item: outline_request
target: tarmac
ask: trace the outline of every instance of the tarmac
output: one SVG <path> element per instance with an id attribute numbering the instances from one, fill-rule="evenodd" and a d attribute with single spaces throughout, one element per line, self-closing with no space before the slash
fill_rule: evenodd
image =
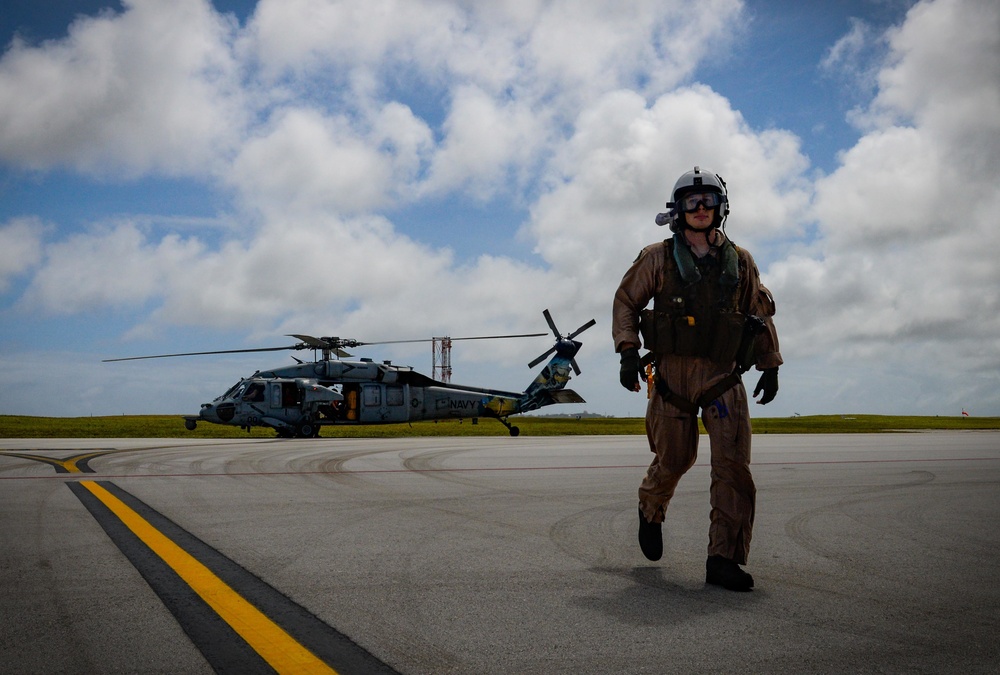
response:
<path id="1" fill-rule="evenodd" d="M 0 439 L 0 673 L 396 672 L 401 673 L 1000 673 L 1000 433 L 972 431 L 842 435 L 756 435 L 752 468 L 758 491 L 756 521 L 748 566 L 757 584 L 751 593 L 735 593 L 704 584 L 709 509 L 707 436 L 698 463 L 682 481 L 667 514 L 663 560 L 644 559 L 637 544 L 636 490 L 651 457 L 643 436 L 260 440 L 94 439 Z"/>

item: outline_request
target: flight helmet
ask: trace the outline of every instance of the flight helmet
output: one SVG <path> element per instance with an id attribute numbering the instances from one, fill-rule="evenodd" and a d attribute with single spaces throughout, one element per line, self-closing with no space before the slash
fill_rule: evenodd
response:
<path id="1" fill-rule="evenodd" d="M 687 227 L 683 213 L 697 211 L 698 206 L 703 204 L 706 209 L 715 209 L 712 228 L 722 227 L 729 212 L 728 193 L 725 182 L 717 173 L 695 166 L 693 170 L 685 173 L 676 181 L 671 194 L 672 201 L 666 203 L 667 213 L 657 215 L 656 221 L 659 226 L 669 224 L 671 230 L 677 232 Z M 706 198 L 696 200 L 686 199 L 689 195 L 706 195 Z"/>

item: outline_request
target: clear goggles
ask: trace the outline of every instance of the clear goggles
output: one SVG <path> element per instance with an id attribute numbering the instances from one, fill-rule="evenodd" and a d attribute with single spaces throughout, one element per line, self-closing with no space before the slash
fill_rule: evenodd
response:
<path id="1" fill-rule="evenodd" d="M 686 195 L 676 202 L 676 207 L 680 212 L 687 213 L 696 212 L 699 206 L 703 206 L 707 210 L 715 209 L 725 201 L 725 196 L 716 192 L 707 192 L 705 193 L 692 193 Z"/>

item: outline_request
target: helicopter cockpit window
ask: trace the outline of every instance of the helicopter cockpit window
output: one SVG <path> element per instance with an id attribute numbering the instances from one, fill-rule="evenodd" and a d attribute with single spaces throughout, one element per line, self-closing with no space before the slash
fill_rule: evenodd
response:
<path id="1" fill-rule="evenodd" d="M 220 401 L 228 398 L 234 395 L 237 389 L 244 383 L 242 379 L 228 389 L 225 393 L 215 399 L 216 401 Z"/>
<path id="2" fill-rule="evenodd" d="M 242 397 L 244 401 L 255 402 L 264 402 L 264 383 L 258 382 L 250 385 Z"/>
<path id="3" fill-rule="evenodd" d="M 227 398 L 237 399 L 241 398 L 245 390 L 247 385 L 246 381 L 241 381 L 233 387 L 227 395 Z"/>

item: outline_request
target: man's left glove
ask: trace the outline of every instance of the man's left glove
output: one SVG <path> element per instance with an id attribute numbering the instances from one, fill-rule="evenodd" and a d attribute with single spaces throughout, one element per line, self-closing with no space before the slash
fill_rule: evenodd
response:
<path id="1" fill-rule="evenodd" d="M 644 374 L 641 368 L 639 350 L 634 347 L 621 350 L 620 357 L 620 381 L 623 387 L 631 391 L 641 392 L 640 377 L 644 378 Z"/>
<path id="2" fill-rule="evenodd" d="M 763 392 L 762 397 L 756 402 L 762 405 L 769 403 L 774 399 L 778 391 L 778 367 L 763 370 L 752 396 L 756 397 Z"/>

